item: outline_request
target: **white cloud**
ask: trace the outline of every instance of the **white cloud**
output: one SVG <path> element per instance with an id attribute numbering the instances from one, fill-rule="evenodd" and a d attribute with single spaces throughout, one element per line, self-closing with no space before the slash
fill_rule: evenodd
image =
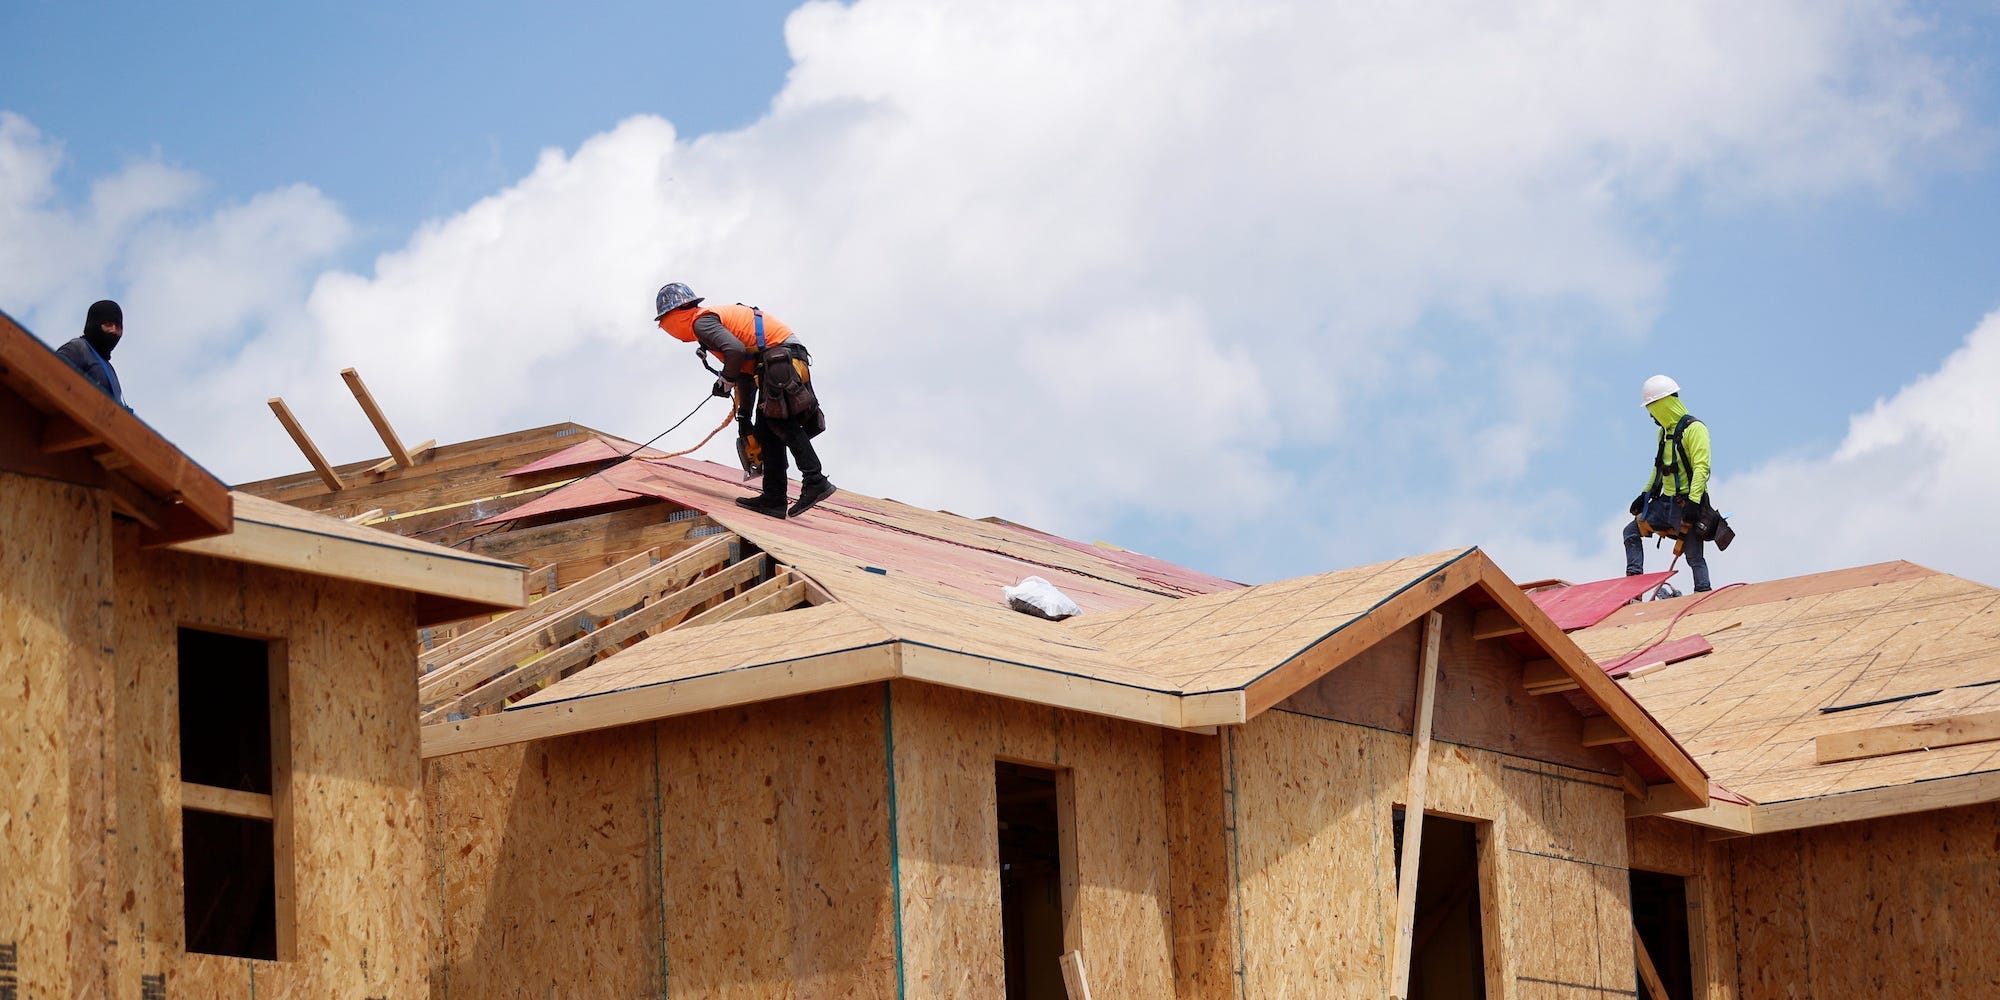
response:
<path id="1" fill-rule="evenodd" d="M 1165 0 L 865 0 L 806 4 L 786 25 L 795 68 L 765 118 L 739 131 L 687 139 L 659 118 L 635 117 L 568 153 L 551 151 L 516 185 L 422 228 L 365 274 L 323 273 L 298 298 L 299 281 L 347 232 L 337 210 L 306 188 L 275 192 L 192 224 L 147 229 L 144 220 L 178 202 L 59 215 L 54 230 L 117 214 L 134 247 L 115 259 L 156 315 L 201 310 L 208 318 L 174 333 L 190 356 L 251 330 L 237 352 L 219 351 L 198 388 L 134 392 L 181 443 L 232 479 L 274 474 L 300 465 L 261 400 L 285 394 L 336 462 L 381 453 L 335 373 L 356 365 L 406 437 L 451 440 L 572 418 L 640 438 L 678 418 L 708 383 L 685 350 L 648 326 L 652 289 L 677 278 L 718 299 L 756 301 L 790 322 L 814 349 L 833 425 L 822 447 L 835 480 L 869 492 L 1091 536 L 1121 517 L 1201 525 L 1214 552 L 1234 546 L 1215 510 L 1250 518 L 1286 547 L 1338 554 L 1424 545 L 1464 492 L 1511 488 L 1568 411 L 1562 368 L 1578 334 L 1537 318 L 1580 310 L 1613 337 L 1641 330 L 1663 295 L 1669 266 L 1642 219 L 1670 198 L 1791 199 L 1894 184 L 1960 128 L 1959 110 L 1899 6 L 1890 2 L 1626 5 L 1583 3 L 1393 5 Z M 0 212 L 45 209 L 54 147 L 0 118 Z M 83 238 L 54 234 L 71 273 L 106 274 Z M 6 294 L 42 301 L 73 289 L 51 277 Z M 1324 525 L 1327 498 L 1380 516 Z M 223 292 L 205 309 L 183 290 L 212 284 Z M 1492 365 L 1492 379 L 1453 378 L 1466 363 Z M 719 412 L 662 444 L 691 444 Z M 0 229 L 0 263 L 24 251 Z"/>

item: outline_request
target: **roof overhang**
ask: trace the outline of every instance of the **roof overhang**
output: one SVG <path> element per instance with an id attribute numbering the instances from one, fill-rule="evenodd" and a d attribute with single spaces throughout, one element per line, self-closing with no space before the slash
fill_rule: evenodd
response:
<path id="1" fill-rule="evenodd" d="M 0 312 L 0 381 L 42 415 L 39 427 L 34 429 L 37 468 L 32 471 L 109 490 L 115 509 L 142 523 L 142 543 L 152 546 L 223 534 L 232 528 L 232 503 L 228 488 L 132 413 L 101 392 L 4 312 Z M 88 454 L 97 469 L 85 478 L 72 473 L 86 467 L 72 459 L 77 453 Z"/>
<path id="2" fill-rule="evenodd" d="M 245 494 L 236 494 L 236 512 L 230 533 L 171 545 L 174 550 L 411 592 L 415 596 L 418 627 L 526 606 L 527 590 L 524 567 L 411 540 Z"/>

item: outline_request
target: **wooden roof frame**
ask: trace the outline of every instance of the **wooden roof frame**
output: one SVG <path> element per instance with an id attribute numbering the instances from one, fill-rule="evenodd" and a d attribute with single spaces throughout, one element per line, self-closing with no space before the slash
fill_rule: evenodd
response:
<path id="1" fill-rule="evenodd" d="M 131 412 L 107 396 L 5 312 L 0 312 L 0 381 L 45 417 L 39 435 L 39 450 L 50 458 L 85 450 L 103 474 L 100 480 L 82 484 L 107 488 L 118 511 L 142 523 L 142 544 L 156 546 L 225 534 L 233 526 L 233 501 L 227 487 Z"/>
<path id="2" fill-rule="evenodd" d="M 1476 547 L 1414 578 L 1380 602 L 1247 683 L 1229 689 L 1185 691 L 1155 689 L 1063 671 L 1057 667 L 1005 661 L 907 639 L 877 642 L 580 697 L 517 706 L 499 714 L 431 725 L 423 729 L 423 755 L 431 757 L 893 679 L 910 679 L 1171 728 L 1198 731 L 1245 723 L 1368 648 L 1462 594 L 1476 593 L 1512 620 L 1614 720 L 1669 779 L 1668 784 L 1634 790 L 1655 807 L 1693 808 L 1708 803 L 1709 778 L 1686 752 Z"/>

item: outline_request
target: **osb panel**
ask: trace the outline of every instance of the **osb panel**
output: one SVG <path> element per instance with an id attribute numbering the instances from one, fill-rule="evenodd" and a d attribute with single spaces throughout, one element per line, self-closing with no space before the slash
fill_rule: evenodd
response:
<path id="1" fill-rule="evenodd" d="M 1148 727 L 921 684 L 896 683 L 893 714 L 906 979 L 910 997 L 1000 996 L 1004 989 L 994 764 L 1003 758 L 1072 770 L 1075 802 L 1076 924 L 1083 940 L 1067 943 L 1083 952 L 1094 995 L 1168 997 L 1174 993 L 1166 808 L 1160 731 Z"/>
<path id="2" fill-rule="evenodd" d="M 1627 821 L 1629 868 L 1688 877 L 1704 875 L 1708 870 L 1709 840 L 1705 828 L 1656 817 L 1640 817 Z"/>
<path id="3" fill-rule="evenodd" d="M 2000 803 L 1728 841 L 1727 852 L 1734 871 L 1733 917 L 1739 946 L 1732 962 L 1744 1000 L 1801 996 L 1983 997 L 2000 995 L 2000 950 L 1993 947 L 1992 915 L 2000 910 Z"/>
<path id="4" fill-rule="evenodd" d="M 1441 607 L 1446 622 L 1441 636 L 1433 734 L 1435 739 L 1610 774 L 1620 773 L 1622 760 L 1614 750 L 1581 746 L 1581 717 L 1565 699 L 1528 695 L 1521 685 L 1522 656 L 1506 643 L 1472 639 L 1473 610 L 1461 597 Z M 1280 709 L 1405 733 L 1410 731 L 1414 716 L 1417 668 L 1420 660 L 1423 623 L 1419 620 L 1395 632 L 1277 705 Z"/>
<path id="5" fill-rule="evenodd" d="M 2000 707 L 2000 625 L 2000 590 L 1897 563 L 1877 567 L 1718 591 L 1711 602 L 1672 601 L 1635 606 L 1573 636 L 1586 651 L 1603 660 L 1666 638 L 1673 614 L 1692 608 L 1671 630 L 1672 637 L 1707 633 L 1715 651 L 1622 683 L 1724 786 L 1766 804 L 2000 768 L 2000 747 L 1992 743 L 1818 765 L 1813 742 L 1820 735 Z M 1886 698 L 1903 700 L 1827 713 L 1819 710 Z M 1940 690 L 1939 697 L 1909 697 Z"/>
<path id="6" fill-rule="evenodd" d="M 1379 996 L 1387 982 L 1396 893 L 1392 809 L 1407 797 L 1409 736 L 1295 713 L 1269 713 L 1228 734 L 1233 755 L 1227 774 L 1234 784 L 1244 997 Z M 1488 824 L 1494 859 L 1481 884 L 1498 916 L 1484 942 L 1494 974 L 1520 997 L 1574 995 L 1576 990 L 1629 992 L 1633 977 L 1622 786 L 1600 774 L 1433 740 L 1426 771 L 1426 811 Z"/>
<path id="7" fill-rule="evenodd" d="M 443 924 L 431 976 L 432 998 L 545 998 L 551 995 L 622 997 L 659 995 L 662 964 L 654 729 L 634 726 L 560 739 L 491 749 L 426 762 L 426 784 L 434 822 L 431 850 Z"/>
<path id="8" fill-rule="evenodd" d="M 120 916 L 119 941 L 137 945 L 130 959 L 140 975 L 163 976 L 170 996 L 317 997 L 336 995 L 396 998 L 426 997 L 426 968 L 434 921 L 428 894 L 409 891 L 426 877 L 417 727 L 413 713 L 416 674 L 409 639 L 414 619 L 407 594 L 171 552 L 138 549 L 135 531 L 118 532 L 119 579 L 116 670 L 119 704 L 119 878 L 132 891 Z M 278 807 L 291 813 L 290 868 L 294 882 L 294 958 L 276 963 L 184 953 L 178 799 L 177 630 L 181 625 L 283 640 L 290 682 L 290 796 Z M 138 996 L 139 982 L 118 982 L 114 996 Z"/>
<path id="9" fill-rule="evenodd" d="M 1386 989 L 1395 915 L 1395 879 L 1390 806 L 1401 794 L 1408 770 L 1409 737 L 1287 713 L 1269 713 L 1226 732 L 1233 758 L 1244 997 L 1380 997 Z"/>
<path id="10" fill-rule="evenodd" d="M 668 992 L 672 996 L 732 998 L 888 998 L 896 995 L 894 916 L 882 686 L 869 686 L 658 723 Z"/>
<path id="11" fill-rule="evenodd" d="M 1228 779 L 1222 738 L 1188 733 L 1163 733 L 1162 740 L 1170 858 L 1174 982 L 1177 1000 L 1226 1000 L 1234 996 L 1235 936 L 1234 876 L 1230 866 Z"/>
<path id="12" fill-rule="evenodd" d="M 102 920 L 106 886 L 103 801 L 108 792 L 104 747 L 106 645 L 109 637 L 102 601 L 110 586 L 109 514 L 99 491 L 0 472 L 0 762 L 0 919 L 0 949 L 13 948 L 12 978 L 0 977 L 23 997 L 80 996 L 102 991 L 107 974 Z"/>
<path id="13" fill-rule="evenodd" d="M 1523 1000 L 1548 1000 L 1596 995 L 1630 996 L 1636 977 L 1627 870 L 1518 851 L 1509 851 L 1506 858 L 1515 906 L 1511 914 L 1512 954 L 1517 996 Z"/>

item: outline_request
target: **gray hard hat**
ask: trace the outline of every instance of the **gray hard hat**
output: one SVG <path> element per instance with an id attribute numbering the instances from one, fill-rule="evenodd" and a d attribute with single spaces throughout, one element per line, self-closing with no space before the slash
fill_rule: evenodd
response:
<path id="1" fill-rule="evenodd" d="M 697 305 L 704 300 L 695 294 L 689 286 L 683 283 L 673 282 L 661 287 L 656 296 L 656 322 L 669 312 L 682 307 Z"/>

